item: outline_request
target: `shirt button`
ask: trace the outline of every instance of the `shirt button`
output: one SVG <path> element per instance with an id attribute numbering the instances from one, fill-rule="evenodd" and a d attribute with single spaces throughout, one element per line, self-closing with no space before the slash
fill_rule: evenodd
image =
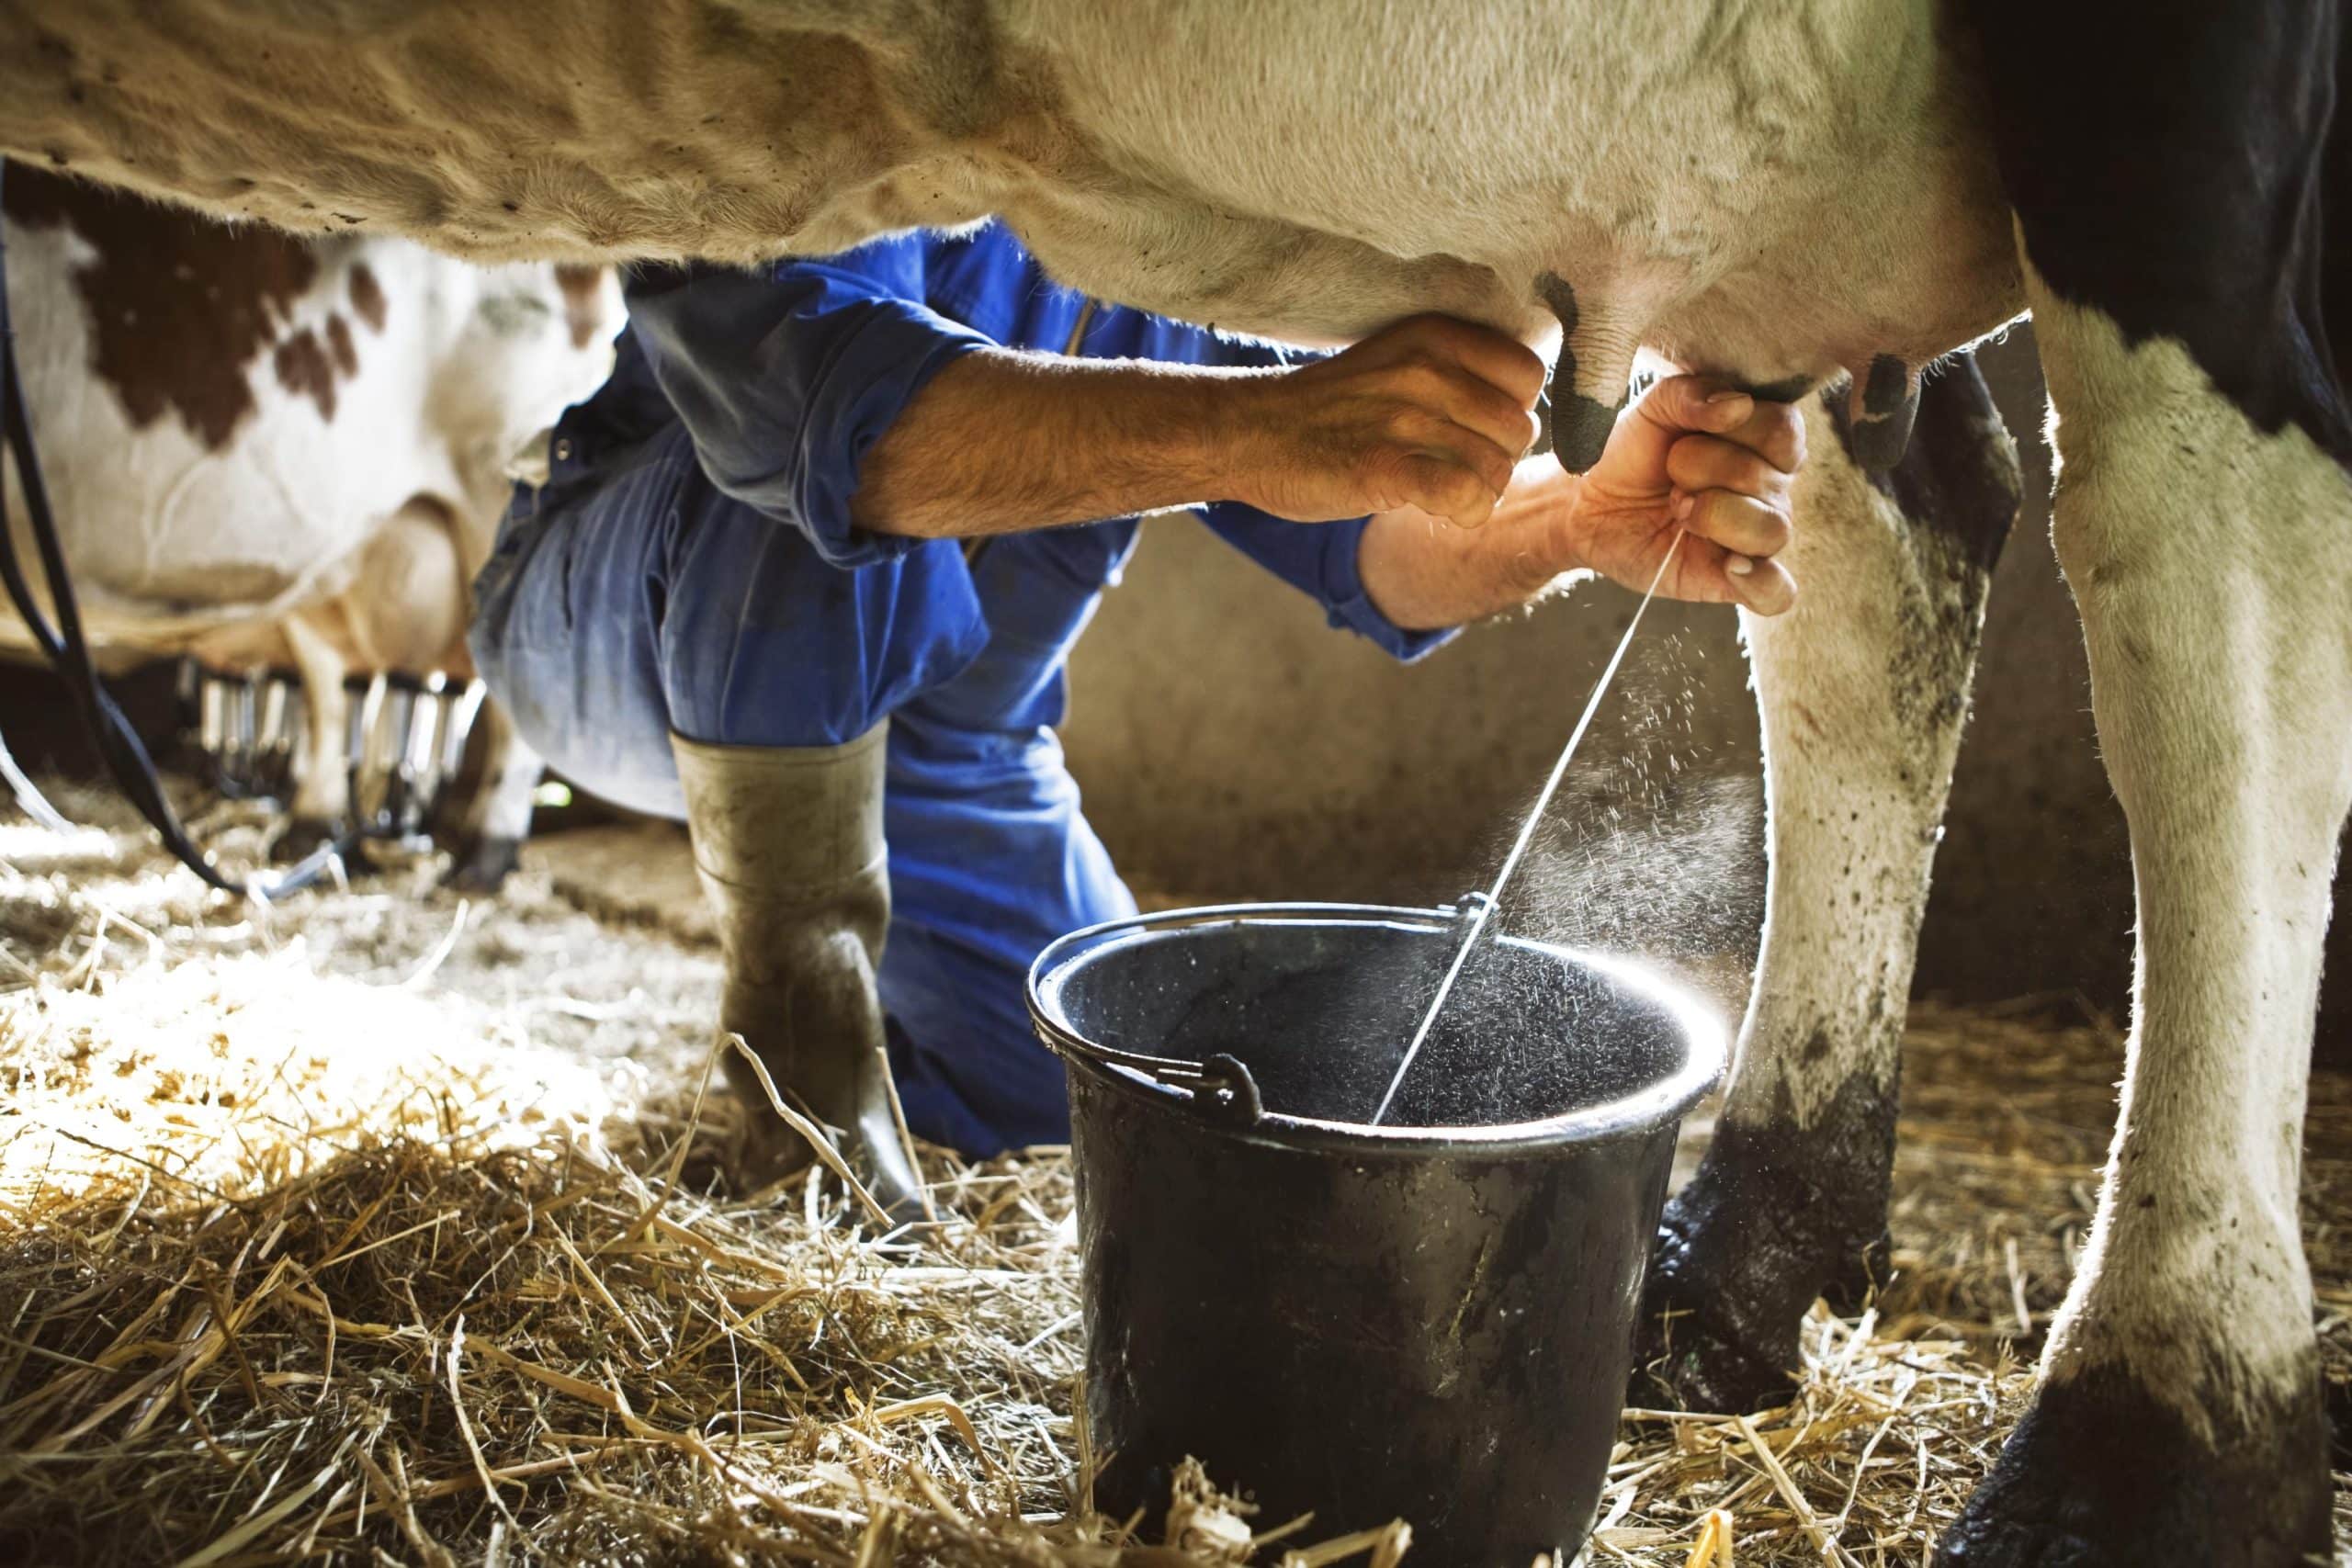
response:
<path id="1" fill-rule="evenodd" d="M 554 444 L 552 451 L 553 457 L 559 462 L 569 461 L 573 454 L 573 445 L 570 438 L 559 438 Z"/>

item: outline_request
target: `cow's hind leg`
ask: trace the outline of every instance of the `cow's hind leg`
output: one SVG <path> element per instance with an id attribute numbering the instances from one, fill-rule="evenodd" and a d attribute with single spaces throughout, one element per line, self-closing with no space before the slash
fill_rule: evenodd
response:
<path id="1" fill-rule="evenodd" d="M 520 735 L 504 705 L 495 697 L 485 698 L 478 721 L 484 747 L 481 777 L 458 814 L 452 863 L 444 884 L 460 891 L 496 892 L 518 864 L 521 846 L 528 835 L 536 791 L 544 772 L 543 761 Z"/>
<path id="2" fill-rule="evenodd" d="M 1883 1258 L 1896 1105 L 1897 1061 L 1920 915 L 1967 704 L 1991 568 L 2014 520 L 2019 489 L 2015 452 L 1972 358 L 1958 357 L 1927 385 L 1911 448 L 1896 469 L 1875 483 L 1859 468 L 1824 400 L 1808 402 L 1812 457 L 1798 483 L 1792 569 L 1802 586 L 1796 608 L 1780 618 L 1743 617 L 1763 720 L 1770 875 L 1759 968 L 1724 1112 L 1697 1176 L 1668 1207 L 1654 1269 L 1634 1401 L 1713 1410 L 1752 1409 L 1787 1396 L 1801 1320 L 1819 1293 L 1863 1280 Z"/>
<path id="3" fill-rule="evenodd" d="M 305 611 L 288 617 L 281 627 L 301 679 L 305 727 L 287 824 L 272 845 L 272 856 L 283 862 L 297 862 L 341 837 L 349 827 L 351 812 L 346 735 L 350 700 L 344 685 L 348 664 L 331 638 L 308 623 Z"/>
<path id="4" fill-rule="evenodd" d="M 2301 1135 L 2319 967 L 2337 841 L 2352 791 L 2352 491 L 2336 461 L 2298 427 L 2259 431 L 2174 338 L 2129 344 L 2105 311 L 2065 303 L 2031 280 L 2061 462 L 2053 537 L 2085 622 L 2098 729 L 2110 776 L 2129 818 L 2138 899 L 2137 992 L 2120 1121 L 2092 1235 L 2046 1350 L 2037 1399 L 1942 1550 L 1953 1568 L 2194 1563 L 2220 1568 L 2279 1568 L 2328 1549 L 2329 1475 L 2311 1293 L 2298 1217 Z"/>

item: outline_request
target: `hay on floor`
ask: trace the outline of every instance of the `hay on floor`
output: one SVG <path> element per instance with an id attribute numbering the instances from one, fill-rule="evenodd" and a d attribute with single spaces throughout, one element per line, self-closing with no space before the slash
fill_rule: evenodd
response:
<path id="1" fill-rule="evenodd" d="M 1137 1564 L 1233 1561 L 1271 1537 L 1298 1563 L 1411 1561 L 1405 1528 L 1335 1539 L 1311 1522 L 1260 1518 L 1197 1476 L 1170 1518 L 1105 1519 L 1088 1506 L 1070 1182 L 1058 1152 L 972 1167 L 930 1153 L 939 1223 L 877 1237 L 829 1175 L 730 1195 L 721 1174 L 737 1108 L 709 1084 L 709 956 L 589 919 L 529 878 L 499 900 L 466 905 L 396 871 L 393 888 L 307 897 L 266 917 L 203 894 L 127 830 L 72 846 L 0 845 L 0 1560 L 98 1563 L 461 1562 Z M 1792 1403 L 1748 1417 L 1628 1412 L 1590 1556 L 1655 1568 L 1917 1562 L 1988 1465 L 2030 1383 L 2022 1361 L 2063 1288 L 2111 1108 L 2115 1040 L 2102 1027 L 1925 1008 L 1915 1031 L 1895 1224 L 1902 1278 L 1856 1320 L 1815 1309 Z M 2340 1247 L 2352 1094 L 2324 1075 L 2313 1092 L 2313 1258 L 2330 1307 L 2352 1299 Z"/>

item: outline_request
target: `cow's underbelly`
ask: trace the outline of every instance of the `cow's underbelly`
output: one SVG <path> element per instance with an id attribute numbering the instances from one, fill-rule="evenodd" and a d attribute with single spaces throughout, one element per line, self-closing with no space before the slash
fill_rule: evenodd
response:
<path id="1" fill-rule="evenodd" d="M 394 463 L 381 447 L 251 437 L 228 453 L 176 450 L 175 432 L 164 431 L 95 446 L 54 421 L 42 439 L 44 468 L 77 587 L 93 605 L 119 607 L 95 613 L 99 623 L 121 615 L 184 625 L 277 615 L 342 585 L 339 574 L 355 550 L 413 493 L 453 494 L 447 463 Z M 20 494 L 12 482 L 9 505 L 22 550 L 28 545 Z"/>
<path id="2" fill-rule="evenodd" d="M 1061 178 L 1045 194 L 1033 179 L 1006 204 L 1048 261 L 1080 286 L 1254 332 L 1345 340 L 1416 309 L 1449 308 L 1534 335 L 1551 324 L 1537 279 L 1550 272 L 1572 284 L 1586 314 L 1613 314 L 1635 335 L 1668 333 L 1678 352 L 1766 378 L 1866 365 L 1874 353 L 1928 359 L 2015 315 L 2020 297 L 2008 224 L 1987 143 L 1975 132 L 1976 92 L 1941 40 L 1931 0 L 1781 0 L 1742 7 L 1668 0 L 1631 8 L 1605 0 L 1427 8 L 1362 0 L 1257 8 L 1238 27 L 1232 0 L 1191 0 L 1153 7 L 1148 70 L 1133 67 L 1144 24 L 1117 10 L 1054 0 L 1006 0 L 1007 53 L 1038 61 L 1037 112 L 1071 130 L 1068 146 L 1036 136 L 1035 164 Z"/>
<path id="3" fill-rule="evenodd" d="M 665 0 L 499 6 L 355 0 L 302 13 L 210 0 L 0 0 L 0 145 L 148 188 L 311 230 L 391 229 L 473 254 L 757 256 L 837 249 L 885 229 L 1004 212 L 1057 275 L 1091 293 L 1237 329 L 1307 341 L 1344 339 L 1412 310 L 1446 309 L 1540 339 L 1551 327 L 1536 279 L 1556 272 L 1618 336 L 1664 337 L 1674 355 L 1764 378 L 1826 374 L 1889 351 L 1916 363 L 1993 327 L 2017 309 L 2006 213 L 1973 119 L 1973 95 L 1926 0 L 1815 0 L 1741 7 L 1659 0 L 1633 11 L 1603 0 L 1418 7 L 1347 0 L 1269 8 L 1216 0 L 1141 8 L 1043 0 L 858 9 L 799 0 Z"/>

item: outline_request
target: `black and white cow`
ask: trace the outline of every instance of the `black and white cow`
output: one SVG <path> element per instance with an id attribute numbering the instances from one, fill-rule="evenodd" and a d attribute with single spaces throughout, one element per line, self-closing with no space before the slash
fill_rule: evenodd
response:
<path id="1" fill-rule="evenodd" d="M 282 852 L 294 858 L 348 826 L 346 739 L 352 675 L 465 673 L 470 580 L 486 558 L 509 490 L 504 467 L 516 448 L 602 380 L 621 312 L 612 269 L 527 264 L 480 268 L 386 235 L 302 241 L 260 225 L 232 226 L 32 168 L 15 167 L 1 189 L 17 355 L 47 479 L 93 642 L 117 660 L 186 654 L 221 672 L 266 668 L 299 671 L 306 712 Z M 458 882 L 492 887 L 513 863 L 542 767 L 494 701 L 481 710 L 487 744 L 481 784 L 455 814 Z M 28 628 L 0 609 L 0 647 L 30 650 Z M 9 523 L 22 532 L 27 517 L 10 469 Z"/>
<path id="2" fill-rule="evenodd" d="M 1951 1565 L 2285 1564 L 2328 1549 L 2329 1470 L 2296 1193 L 2304 1074 L 2337 836 L 2352 791 L 2352 435 L 2326 316 L 2346 210 L 2339 0 L 2053 5 L 2045 0 L 1472 0 L 1442 7 L 1385 0 L 1167 0 L 1130 6 L 1063 0 L 580 0 L 482 6 L 454 0 L 0 0 L 0 147 L 73 171 L 307 230 L 393 231 L 488 256 L 759 255 L 831 251 L 887 229 L 1003 214 L 1052 270 L 1090 293 L 1242 331 L 1331 341 L 1435 309 L 1560 344 L 1553 400 L 1565 458 L 1592 452 L 1639 348 L 1790 398 L 1841 384 L 1853 449 L 1883 471 L 1903 446 L 1925 367 L 2030 309 L 2057 422 L 2056 543 L 2086 627 L 2101 740 L 2131 824 L 2139 892 L 2139 984 L 2120 1129 L 2093 1235 L 2045 1357 L 2038 1399 L 1940 1552 Z M 1911 952 L 1966 700 L 1989 565 L 2011 511 L 2002 434 L 1965 369 L 1928 386 L 1915 464 L 1875 481 L 1819 428 L 1791 565 L 1805 590 L 1796 613 L 1748 629 L 1767 738 L 1772 871 L 1762 958 L 1721 1135 L 1668 1218 L 1653 1291 L 1674 1315 L 1653 1375 L 1691 1404 L 1731 1407 L 1776 1397 L 1814 1293 L 1862 1264 L 1882 1235 Z"/>

